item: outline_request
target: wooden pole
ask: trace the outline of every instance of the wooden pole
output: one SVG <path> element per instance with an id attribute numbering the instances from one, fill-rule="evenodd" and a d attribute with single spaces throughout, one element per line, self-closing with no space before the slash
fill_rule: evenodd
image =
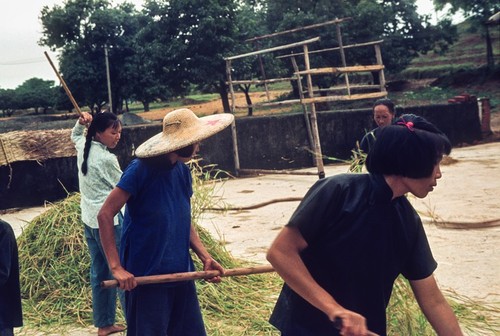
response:
<path id="1" fill-rule="evenodd" d="M 314 159 L 316 160 L 316 164 L 318 171 L 318 176 L 320 179 L 325 177 L 325 174 L 323 164 L 323 160 L 320 142 L 319 133 L 317 122 L 316 108 L 314 102 L 310 103 L 311 109 L 311 121 L 313 141 L 314 141 L 312 150 L 313 150 Z M 310 63 L 308 51 L 308 46 L 307 44 L 303 46 L 305 66 L 306 71 L 310 71 Z M 306 74 L 309 97 L 314 98 L 313 86 L 312 81 L 311 74 Z"/>
<path id="2" fill-rule="evenodd" d="M 240 166 L 238 149 L 237 136 L 236 123 L 235 118 L 231 125 L 232 140 L 233 146 L 233 153 L 235 168 L 235 173 L 238 177 Z M 235 94 L 232 80 L 231 69 L 231 60 L 227 59 L 226 62 L 226 72 L 231 98 L 231 113 L 235 116 Z"/>
<path id="3" fill-rule="evenodd" d="M 383 63 L 382 58 L 381 49 L 379 44 L 374 45 L 374 46 L 376 57 L 377 65 L 379 65 L 383 67 Z M 385 85 L 386 83 L 385 78 L 384 71 L 382 68 L 379 72 L 380 92 L 386 92 L 386 88 Z"/>
<path id="4" fill-rule="evenodd" d="M 339 46 L 340 55 L 341 55 L 342 66 L 345 67 L 347 66 L 343 44 L 340 26 L 341 25 L 337 24 L 336 27 L 337 38 Z M 348 73 L 344 74 L 345 78 L 345 81 L 347 89 L 347 95 L 349 96 L 351 95 L 350 90 Z"/>
<path id="5" fill-rule="evenodd" d="M 109 104 L 109 112 L 113 112 L 112 94 L 111 89 L 110 69 L 109 62 L 108 48 L 107 45 L 104 46 L 105 56 L 106 73 L 107 81 L 108 96 Z"/>
<path id="6" fill-rule="evenodd" d="M 257 57 L 258 57 L 260 72 L 261 70 L 261 75 L 264 82 L 264 84 L 267 100 L 269 103 L 270 99 L 270 95 L 268 85 L 266 81 L 267 79 L 262 58 L 262 54 L 258 54 Z M 259 45 L 258 41 L 255 41 L 255 47 L 258 52 L 259 49 Z"/>
<path id="7" fill-rule="evenodd" d="M 216 270 L 210 271 L 201 271 L 177 273 L 156 275 L 136 277 L 137 285 L 155 284 L 173 282 L 194 280 L 201 279 L 209 279 L 218 276 L 224 277 L 256 274 L 274 272 L 274 268 L 270 265 L 263 266 L 258 266 L 242 268 L 226 269 L 223 274 Z M 118 280 L 107 280 L 101 282 L 101 287 L 106 288 L 118 287 Z"/>
<path id="8" fill-rule="evenodd" d="M 65 82 L 54 65 L 47 52 L 45 51 L 44 53 L 49 62 L 56 74 L 67 95 L 77 112 L 81 117 L 82 113 L 78 105 L 72 95 L 68 87 Z"/>
<path id="9" fill-rule="evenodd" d="M 356 48 L 358 47 L 369 46 L 382 43 L 384 41 L 382 40 L 377 40 L 377 41 L 355 44 L 343 46 L 343 49 Z M 334 47 L 332 48 L 325 48 L 325 49 L 309 51 L 309 55 L 320 53 L 338 50 L 341 48 L 337 47 Z M 303 55 L 303 53 L 291 53 L 293 54 L 288 54 L 274 57 L 277 59 L 287 58 L 296 56 Z"/>
<path id="10" fill-rule="evenodd" d="M 308 135 L 308 139 L 310 148 L 313 148 L 314 144 L 311 127 L 309 116 L 309 113 L 306 104 L 301 104 L 302 106 L 305 120 L 307 133 Z M 299 70 L 295 57 L 292 57 L 291 60 L 294 71 L 296 75 L 296 79 L 298 87 L 299 95 L 301 102 L 304 98 L 304 96 L 302 84 L 302 80 L 301 76 L 298 72 Z M 314 166 L 316 161 L 313 157 L 313 164 Z"/>
<path id="11" fill-rule="evenodd" d="M 245 42 L 249 42 L 262 39 L 279 36 L 282 35 L 306 30 L 311 29 L 322 27 L 327 25 L 336 24 L 353 19 L 350 17 L 346 17 L 348 18 L 337 19 L 329 21 L 323 23 L 315 24 L 284 31 L 274 33 L 261 36 L 245 40 Z"/>
<path id="12" fill-rule="evenodd" d="M 233 60 L 250 56 L 252 56 L 260 54 L 268 53 L 281 50 L 288 49 L 305 45 L 311 43 L 316 42 L 320 40 L 320 37 L 316 37 L 310 39 L 285 45 L 283 45 L 266 49 L 264 49 L 243 54 L 227 57 L 224 58 L 224 60 Z"/>

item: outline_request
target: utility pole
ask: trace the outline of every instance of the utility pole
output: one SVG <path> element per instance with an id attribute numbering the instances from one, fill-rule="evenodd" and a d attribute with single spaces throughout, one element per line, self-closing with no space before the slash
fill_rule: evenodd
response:
<path id="1" fill-rule="evenodd" d="M 107 45 L 104 46 L 105 56 L 106 67 L 107 83 L 108 93 L 109 107 L 109 111 L 112 112 L 113 112 L 112 98 L 111 88 L 110 73 L 109 67 L 108 50 Z"/>

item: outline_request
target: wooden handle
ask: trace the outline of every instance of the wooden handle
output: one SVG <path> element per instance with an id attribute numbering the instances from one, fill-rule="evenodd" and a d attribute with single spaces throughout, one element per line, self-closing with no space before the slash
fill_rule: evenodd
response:
<path id="1" fill-rule="evenodd" d="M 44 53 L 49 62 L 56 74 L 59 79 L 61 84 L 70 100 L 77 112 L 80 116 L 82 115 L 81 111 L 78 105 L 72 95 L 68 87 L 65 82 L 54 65 L 47 52 L 45 51 Z"/>
<path id="2" fill-rule="evenodd" d="M 226 269 L 223 275 L 220 272 L 215 270 L 211 271 L 201 271 L 177 273 L 156 275 L 136 277 L 137 284 L 139 285 L 154 284 L 201 279 L 208 279 L 217 276 L 225 277 L 255 274 L 273 272 L 274 268 L 270 265 L 263 266 L 259 266 L 242 268 Z M 101 282 L 101 287 L 106 288 L 118 287 L 118 280 L 107 280 Z"/>
<path id="3" fill-rule="evenodd" d="M 336 329 L 340 331 L 341 330 L 343 326 L 343 322 L 341 318 L 337 317 L 336 317 L 333 323 L 334 323 Z M 369 330 L 368 330 L 366 335 L 369 336 L 379 336 L 379 335 Z"/>

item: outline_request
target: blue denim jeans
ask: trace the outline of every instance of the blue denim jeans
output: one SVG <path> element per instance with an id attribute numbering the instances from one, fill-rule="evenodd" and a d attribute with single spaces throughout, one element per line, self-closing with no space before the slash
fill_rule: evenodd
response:
<path id="1" fill-rule="evenodd" d="M 84 224 L 85 228 L 85 236 L 91 256 L 90 280 L 92 291 L 93 318 L 94 326 L 100 328 L 115 324 L 117 294 L 123 310 L 125 306 L 124 294 L 122 290 L 114 288 L 106 289 L 100 287 L 101 281 L 113 279 L 112 274 L 108 266 L 106 258 L 101 243 L 99 235 L 99 229 L 94 229 Z M 119 250 L 122 227 L 120 220 L 120 224 L 115 226 L 115 238 L 117 247 Z"/>

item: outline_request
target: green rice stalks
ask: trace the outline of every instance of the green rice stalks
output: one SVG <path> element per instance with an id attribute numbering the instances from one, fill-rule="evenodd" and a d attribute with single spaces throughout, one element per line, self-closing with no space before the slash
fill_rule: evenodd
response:
<path id="1" fill-rule="evenodd" d="M 396 280 L 387 312 L 388 335 L 415 335 L 430 336 L 435 335 L 435 333 L 419 308 L 408 281 L 401 276 Z M 500 310 L 498 304 L 488 304 L 480 302 L 461 296 L 454 292 L 446 291 L 445 294 L 450 305 L 454 311 L 465 334 L 470 335 L 496 335 L 500 327 Z"/>
<path id="2" fill-rule="evenodd" d="M 366 160 L 367 154 L 361 150 L 359 146 L 359 142 L 356 142 L 356 148 L 351 150 L 351 154 L 350 158 L 346 160 L 328 156 L 324 155 L 323 158 L 330 161 L 339 162 L 349 164 L 348 172 L 355 173 L 359 173 L 363 172 L 363 170 Z"/>
<path id="3" fill-rule="evenodd" d="M 89 272 L 90 258 L 83 234 L 83 224 L 80 218 L 80 194 L 74 194 L 69 196 L 64 200 L 55 204 L 47 211 L 33 220 L 24 230 L 18 241 L 21 276 L 20 274 L 24 318 L 28 325 L 43 326 L 43 325 L 77 323 L 82 324 L 89 324 L 91 320 L 91 295 L 89 281 Z"/>
<path id="4" fill-rule="evenodd" d="M 365 164 L 366 160 L 367 154 L 361 150 L 359 146 L 359 142 L 356 142 L 356 149 L 351 150 L 351 156 L 349 162 L 350 164 L 349 168 L 349 172 L 357 173 L 361 173 Z"/>

